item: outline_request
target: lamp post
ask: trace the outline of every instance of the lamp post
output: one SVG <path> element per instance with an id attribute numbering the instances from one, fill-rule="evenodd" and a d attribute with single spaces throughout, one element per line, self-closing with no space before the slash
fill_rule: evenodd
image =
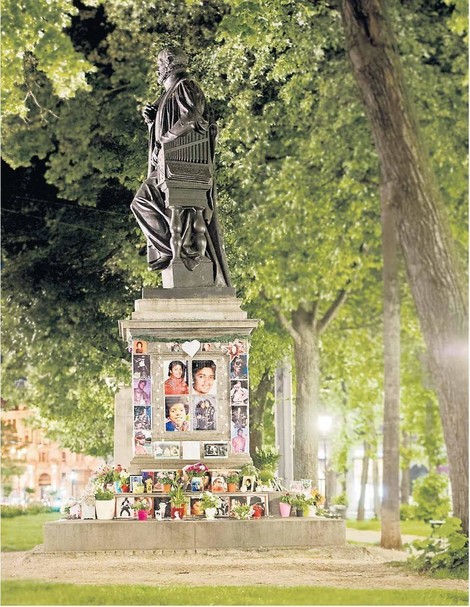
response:
<path id="1" fill-rule="evenodd" d="M 328 500 L 327 473 L 327 436 L 330 432 L 333 420 L 331 416 L 326 414 L 324 415 L 319 415 L 318 420 L 318 427 L 323 440 L 323 446 L 324 468 L 324 488 L 326 503 Z"/>

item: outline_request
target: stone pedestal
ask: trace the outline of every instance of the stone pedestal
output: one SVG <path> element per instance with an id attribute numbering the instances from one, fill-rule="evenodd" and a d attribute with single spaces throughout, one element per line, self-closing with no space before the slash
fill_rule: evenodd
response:
<path id="1" fill-rule="evenodd" d="M 243 431 L 247 442 L 243 453 L 239 453 L 231 446 L 234 435 L 233 408 L 237 403 L 231 401 L 231 391 L 235 382 L 230 373 L 234 343 L 241 344 L 242 357 L 248 366 L 249 336 L 258 324 L 257 320 L 249 319 L 241 307 L 241 300 L 236 297 L 234 289 L 229 287 L 189 288 L 143 289 L 142 298 L 136 301 L 131 319 L 118 322 L 121 336 L 133 349 L 134 358 L 137 354 L 136 343 L 143 348 L 142 356 L 149 362 L 150 368 L 144 388 L 151 389 L 151 430 L 152 452 L 146 444 L 147 454 L 137 454 L 134 444 L 138 428 L 136 424 L 136 388 L 140 379 L 133 363 L 133 389 L 122 391 L 116 398 L 115 461 L 128 468 L 130 474 L 138 474 L 142 470 L 179 469 L 200 460 L 211 469 L 238 469 L 251 461 L 248 451 L 248 426 Z M 165 382 L 169 374 L 169 365 L 172 360 L 180 361 L 184 364 L 189 393 L 184 396 L 189 410 L 187 431 L 169 432 L 166 426 L 168 411 L 168 397 L 165 393 Z M 205 399 L 205 395 L 196 396 L 192 383 L 194 366 L 205 360 L 213 361 L 215 368 L 215 385 L 209 394 L 212 403 L 216 408 L 216 424 L 214 428 L 201 430 L 194 426 L 196 401 Z M 165 446 L 166 442 L 180 443 L 181 448 L 180 457 L 154 457 L 156 447 Z M 205 443 L 222 443 L 222 456 L 209 457 Z M 248 399 L 238 409 L 248 421 Z M 248 387 L 248 370 L 241 384 Z M 201 451 L 196 455 L 196 443 L 200 443 Z M 150 434 L 147 428 L 143 433 L 150 439 Z"/>

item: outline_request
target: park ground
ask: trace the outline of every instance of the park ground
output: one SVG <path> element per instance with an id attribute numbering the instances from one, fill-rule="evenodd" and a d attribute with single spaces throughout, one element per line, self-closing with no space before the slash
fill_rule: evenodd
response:
<path id="1" fill-rule="evenodd" d="M 278 588 L 293 592 L 295 587 L 305 587 L 310 594 L 310 601 L 285 603 L 280 600 L 264 604 L 421 604 L 467 604 L 468 581 L 456 579 L 436 579 L 407 571 L 399 565 L 408 557 L 408 552 L 381 549 L 378 545 L 380 534 L 375 531 L 347 529 L 348 544 L 344 547 L 327 547 L 304 550 L 294 550 L 218 551 L 136 551 L 58 554 L 45 554 L 40 544 L 31 550 L 2 553 L 2 578 L 6 583 L 1 604 L 48 604 L 39 602 L 14 602 L 12 591 L 23 592 L 21 584 L 33 581 L 37 583 L 105 586 L 118 585 L 146 588 L 151 591 L 150 587 L 164 589 L 207 587 L 228 587 L 268 589 Z M 315 595 L 326 589 L 353 593 L 361 590 L 378 593 L 389 591 L 421 592 L 413 601 L 396 597 L 399 602 L 380 602 L 378 596 L 363 597 L 363 602 L 345 602 L 339 598 L 334 602 L 315 602 Z M 439 591 L 443 593 L 440 601 L 434 602 L 428 596 Z M 136 604 L 129 596 L 124 602 L 100 604 Z M 197 600 L 193 603 L 180 602 L 175 604 L 211 604 Z M 404 535 L 403 542 L 411 541 L 415 537 Z M 237 604 L 263 604 L 248 600 Z M 89 604 L 77 602 L 62 602 L 59 604 Z M 233 604 L 228 601 L 214 604 Z M 153 604 L 169 604 L 161 601 Z"/>

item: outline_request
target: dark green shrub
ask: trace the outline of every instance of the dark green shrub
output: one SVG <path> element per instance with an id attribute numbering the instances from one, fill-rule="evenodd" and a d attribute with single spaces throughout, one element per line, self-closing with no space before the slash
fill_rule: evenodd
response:
<path id="1" fill-rule="evenodd" d="M 404 521 L 409 520 L 416 520 L 417 516 L 416 515 L 416 507 L 413 505 L 405 504 L 401 504 L 400 507 L 400 520 Z"/>
<path id="2" fill-rule="evenodd" d="M 22 506 L 12 505 L 1 505 L 0 512 L 0 516 L 3 518 L 11 518 L 26 514 L 26 510 Z"/>
<path id="3" fill-rule="evenodd" d="M 451 508 L 448 493 L 448 476 L 432 472 L 427 475 L 416 480 L 414 484 L 412 497 L 415 504 L 415 518 L 427 522 L 433 519 L 441 520 L 447 518 Z"/>
<path id="4" fill-rule="evenodd" d="M 446 574 L 450 577 L 468 578 L 468 537 L 461 532 L 461 520 L 452 516 L 440 527 L 434 530 L 431 536 L 423 540 L 417 540 L 411 543 L 411 555 L 407 561 L 408 568 L 415 571 L 436 574 Z"/>

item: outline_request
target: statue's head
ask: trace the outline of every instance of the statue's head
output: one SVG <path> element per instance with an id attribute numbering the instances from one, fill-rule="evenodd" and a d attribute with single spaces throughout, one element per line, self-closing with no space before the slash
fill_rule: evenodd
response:
<path id="1" fill-rule="evenodd" d="M 158 76 L 158 81 L 161 85 L 165 81 L 172 72 L 184 69 L 188 63 L 188 57 L 182 50 L 175 47 L 166 47 L 159 53 L 157 58 Z"/>

